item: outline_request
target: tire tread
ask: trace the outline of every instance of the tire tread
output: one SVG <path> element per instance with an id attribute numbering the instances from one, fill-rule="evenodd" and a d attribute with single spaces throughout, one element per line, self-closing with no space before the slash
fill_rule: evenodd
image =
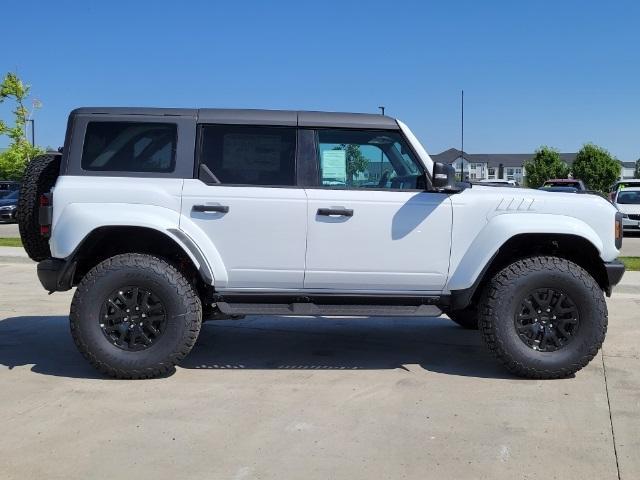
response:
<path id="1" fill-rule="evenodd" d="M 192 349 L 199 335 L 202 319 L 202 308 L 200 299 L 191 285 L 183 275 L 174 267 L 160 258 L 145 254 L 129 253 L 115 256 L 107 259 L 99 264 L 87 273 L 79 284 L 72 300 L 70 314 L 70 326 L 73 339 L 82 355 L 100 372 L 111 377 L 121 379 L 137 379 L 152 378 L 164 375 L 171 371 Z M 176 293 L 187 305 L 185 319 L 188 323 L 186 334 L 179 347 L 168 355 L 167 360 L 151 368 L 126 370 L 115 368 L 97 359 L 83 339 L 78 333 L 78 325 L 81 320 L 78 314 L 83 301 L 84 293 L 93 288 L 97 281 L 104 277 L 114 270 L 131 267 L 145 269 L 150 269 L 162 276 L 175 288 Z"/>
<path id="2" fill-rule="evenodd" d="M 38 262 L 49 258 L 51 254 L 48 240 L 40 235 L 39 226 L 39 199 L 42 194 L 48 192 L 54 185 L 59 174 L 61 155 L 56 153 L 36 156 L 27 164 L 21 185 L 16 217 L 23 246 L 26 252 L 31 259 Z"/>
<path id="3" fill-rule="evenodd" d="M 480 301 L 479 312 L 479 326 L 486 344 L 495 357 L 513 374 L 523 377 L 539 379 L 547 379 L 562 378 L 575 373 L 587 365 L 597 354 L 601 347 L 606 335 L 608 320 L 608 313 L 602 290 L 598 284 L 588 272 L 576 264 L 563 258 L 550 256 L 535 256 L 519 260 L 509 265 L 497 273 L 485 288 Z M 562 368 L 552 369 L 541 369 L 525 365 L 515 359 L 511 354 L 509 350 L 495 333 L 496 323 L 496 315 L 495 311 L 503 292 L 516 280 L 526 276 L 532 272 L 541 270 L 560 271 L 571 275 L 585 286 L 596 302 L 596 311 L 593 316 L 597 319 L 597 327 L 589 342 L 589 348 L 581 352 L 578 360 Z"/>

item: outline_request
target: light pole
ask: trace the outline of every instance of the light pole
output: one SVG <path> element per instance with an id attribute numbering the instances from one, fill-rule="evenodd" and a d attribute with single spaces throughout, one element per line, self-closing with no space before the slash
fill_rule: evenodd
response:
<path id="1" fill-rule="evenodd" d="M 38 99 L 34 98 L 32 102 L 32 109 L 25 123 L 31 123 L 31 143 L 35 148 L 35 121 L 32 117 L 35 110 L 42 108 L 42 102 Z"/>
<path id="2" fill-rule="evenodd" d="M 381 115 L 385 115 L 385 106 L 380 106 L 378 107 L 381 111 Z"/>
<path id="3" fill-rule="evenodd" d="M 35 146 L 35 123 L 34 119 L 28 119 L 27 118 L 26 123 L 31 123 L 31 140 L 32 146 Z"/>

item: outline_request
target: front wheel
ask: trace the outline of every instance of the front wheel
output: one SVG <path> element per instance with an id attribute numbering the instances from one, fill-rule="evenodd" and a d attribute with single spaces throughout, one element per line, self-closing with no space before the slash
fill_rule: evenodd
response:
<path id="1" fill-rule="evenodd" d="M 112 257 L 99 264 L 87 273 L 78 286 L 71 305 L 70 324 L 73 338 L 79 350 L 88 361 L 103 374 L 118 378 L 149 378 L 161 375 L 169 371 L 190 352 L 198 336 L 202 320 L 202 307 L 199 297 L 184 276 L 172 266 L 159 258 L 141 254 L 124 254 Z"/>
<path id="2" fill-rule="evenodd" d="M 485 288 L 479 306 L 479 325 L 485 341 L 489 348 L 510 371 L 518 376 L 543 379 L 564 377 L 573 374 L 588 364 L 598 352 L 605 338 L 608 320 L 607 307 L 602 290 L 590 274 L 573 262 L 558 257 L 538 256 L 516 261 L 496 274 Z"/>

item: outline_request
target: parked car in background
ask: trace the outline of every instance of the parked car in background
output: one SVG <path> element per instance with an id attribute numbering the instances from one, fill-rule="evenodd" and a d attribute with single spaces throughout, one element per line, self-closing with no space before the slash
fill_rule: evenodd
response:
<path id="1" fill-rule="evenodd" d="M 16 222 L 16 215 L 17 205 L 19 197 L 19 190 L 14 190 L 5 195 L 0 198 L 0 221 L 5 222 Z"/>
<path id="2" fill-rule="evenodd" d="M 580 191 L 576 187 L 568 186 L 549 186 L 545 187 L 541 187 L 537 189 L 539 190 L 551 192 L 578 193 Z"/>
<path id="3" fill-rule="evenodd" d="M 520 185 L 514 180 L 496 179 L 484 179 L 474 183 L 477 183 L 483 185 L 506 187 L 516 187 Z"/>
<path id="4" fill-rule="evenodd" d="M 638 187 L 630 187 L 619 189 L 615 192 L 613 200 L 614 204 L 623 215 L 623 229 L 626 231 L 640 231 L 640 186 Z"/>
<path id="5" fill-rule="evenodd" d="M 561 187 L 572 187 L 578 190 L 583 191 L 587 190 L 587 189 L 583 181 L 578 179 L 550 179 L 545 181 L 542 188 Z"/>
<path id="6" fill-rule="evenodd" d="M 615 182 L 610 188 L 609 191 L 609 200 L 614 201 L 615 194 L 620 190 L 629 187 L 640 187 L 640 179 L 626 179 Z"/>
<path id="7" fill-rule="evenodd" d="M 20 183 L 15 181 L 4 180 L 0 180 L 0 197 L 9 192 L 19 190 L 20 186 Z"/>

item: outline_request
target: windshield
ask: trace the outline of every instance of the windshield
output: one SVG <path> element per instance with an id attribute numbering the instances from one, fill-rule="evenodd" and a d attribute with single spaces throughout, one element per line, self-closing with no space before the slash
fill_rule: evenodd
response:
<path id="1" fill-rule="evenodd" d="M 7 200 L 13 200 L 18 199 L 19 193 L 18 189 L 13 191 L 4 191 L 0 192 L 0 199 Z"/>
<path id="2" fill-rule="evenodd" d="M 640 204 L 640 191 L 623 191 L 625 190 L 619 192 L 617 198 L 616 202 L 620 204 Z"/>

